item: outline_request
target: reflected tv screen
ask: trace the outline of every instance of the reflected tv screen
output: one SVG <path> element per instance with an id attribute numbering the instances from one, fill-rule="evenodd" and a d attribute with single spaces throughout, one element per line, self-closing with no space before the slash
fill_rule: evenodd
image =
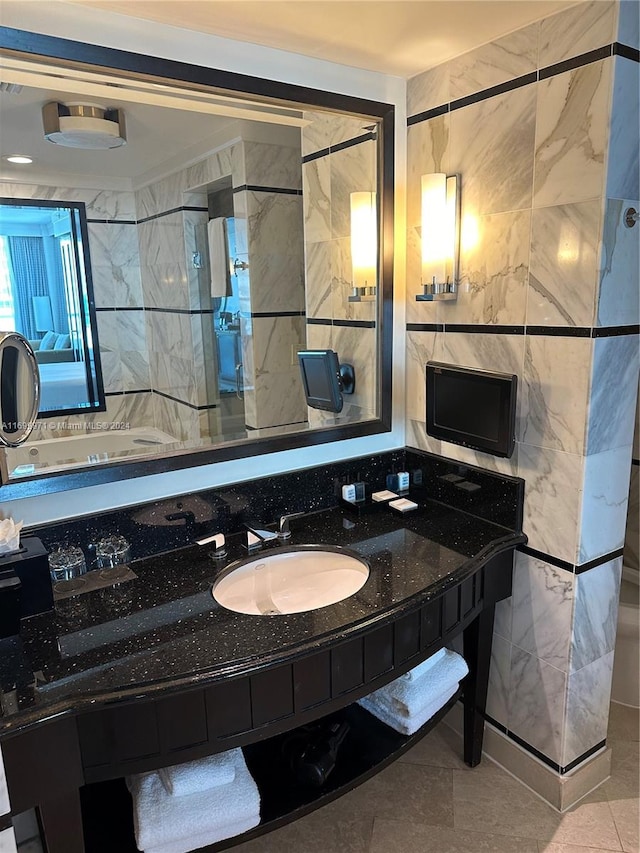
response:
<path id="1" fill-rule="evenodd" d="M 339 372 L 339 362 L 337 354 L 331 350 L 311 350 L 298 352 L 298 357 L 307 405 L 312 408 L 337 413 L 341 412 L 343 407 L 342 385 Z"/>
<path id="2" fill-rule="evenodd" d="M 503 457 L 511 457 L 515 446 L 515 424 L 517 389 L 517 376 L 467 368 L 436 362 L 428 362 L 426 366 L 426 432 L 432 437 Z"/>

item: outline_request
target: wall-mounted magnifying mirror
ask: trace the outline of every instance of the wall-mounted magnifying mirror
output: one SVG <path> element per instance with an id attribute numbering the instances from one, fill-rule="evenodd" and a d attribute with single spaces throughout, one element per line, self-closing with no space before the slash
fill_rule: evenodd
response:
<path id="1" fill-rule="evenodd" d="M 393 112 L 389 106 L 250 78 L 236 95 L 225 83 L 239 76 L 154 59 L 152 78 L 140 72 L 146 58 L 37 35 L 29 43 L 42 46 L 41 55 L 27 56 L 0 40 L 2 147 L 0 173 L 0 317 L 31 341 L 43 380 L 38 425 L 28 445 L 6 452 L 9 483 L 45 476 L 48 491 L 65 487 L 50 476 L 87 472 L 86 483 L 101 482 L 99 471 L 109 466 L 112 479 L 378 432 L 390 428 L 390 329 L 391 277 L 392 162 Z M 339 412 L 320 412 L 307 406 L 296 353 L 309 349 L 335 350 L 358 371 L 358 384 Z M 353 229 L 353 199 L 367 195 L 370 227 L 361 237 Z M 358 258 L 367 254 L 367 299 L 352 297 L 362 278 Z M 56 131 L 48 134 L 46 117 L 55 105 Z M 7 153 L 27 154 L 32 163 L 12 162 Z M 126 71 L 128 56 L 137 71 Z M 118 463 L 128 470 L 113 474 Z"/>
<path id="2" fill-rule="evenodd" d="M 34 352 L 28 341 L 20 333 L 8 332 L 0 334 L 0 445 L 10 448 L 17 447 L 27 440 L 35 425 L 38 412 L 40 396 L 40 384 L 38 367 Z"/>

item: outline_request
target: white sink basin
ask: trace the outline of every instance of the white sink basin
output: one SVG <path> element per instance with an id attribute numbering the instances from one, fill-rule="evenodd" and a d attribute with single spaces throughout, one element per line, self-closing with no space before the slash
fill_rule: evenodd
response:
<path id="1" fill-rule="evenodd" d="M 274 615 L 298 613 L 317 609 L 341 601 L 357 592 L 368 581 L 369 567 L 364 560 L 341 549 L 330 550 L 319 546 L 310 546 L 259 555 L 232 565 L 227 573 L 215 582 L 212 589 L 213 598 L 225 608 L 240 613 L 255 615 Z"/>

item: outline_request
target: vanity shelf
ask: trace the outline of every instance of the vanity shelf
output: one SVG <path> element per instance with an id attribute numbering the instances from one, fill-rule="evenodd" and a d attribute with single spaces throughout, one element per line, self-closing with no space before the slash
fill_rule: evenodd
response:
<path id="1" fill-rule="evenodd" d="M 202 849 L 208 853 L 216 853 L 261 835 L 299 818 L 343 795 L 384 769 L 428 734 L 457 702 L 462 692 L 461 688 L 427 723 L 412 736 L 400 735 L 355 703 L 330 716 L 336 720 L 346 720 L 350 725 L 350 730 L 340 749 L 335 767 L 325 785 L 318 789 L 302 788 L 292 777 L 281 750 L 284 740 L 292 736 L 290 732 L 244 747 L 247 765 L 260 790 L 262 819 L 260 824 L 250 831 Z M 123 780 L 119 779 L 85 786 L 81 793 L 86 853 L 138 853 L 134 838 L 131 799 Z"/>

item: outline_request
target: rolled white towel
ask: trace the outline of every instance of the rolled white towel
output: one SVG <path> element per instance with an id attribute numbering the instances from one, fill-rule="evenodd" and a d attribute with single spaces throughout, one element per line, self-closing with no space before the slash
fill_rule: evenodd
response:
<path id="1" fill-rule="evenodd" d="M 383 706 L 372 698 L 373 694 L 359 699 L 358 704 L 375 716 L 384 723 L 400 733 L 406 735 L 412 735 L 434 716 L 456 692 L 458 685 L 435 697 L 417 713 L 410 717 L 400 716 L 391 712 L 387 705 Z"/>
<path id="2" fill-rule="evenodd" d="M 236 750 L 232 750 L 215 755 L 209 756 L 202 759 L 165 768 L 160 769 L 158 773 L 168 794 L 179 797 L 186 796 L 233 782 L 236 770 Z"/>
<path id="3" fill-rule="evenodd" d="M 248 770 L 241 750 L 234 750 L 235 778 L 231 783 L 187 796 L 178 797 L 168 794 L 157 772 L 129 777 L 128 784 L 133 798 L 134 826 L 136 840 L 139 850 L 146 851 L 175 842 L 180 842 L 196 836 L 222 833 L 219 838 L 225 838 L 230 826 L 247 821 L 253 826 L 259 824 L 260 798 L 257 787 Z"/>
<path id="4" fill-rule="evenodd" d="M 444 657 L 447 650 L 443 648 L 437 652 L 403 675 L 402 678 L 408 681 L 414 681 L 418 679 L 434 665 Z"/>
<path id="5" fill-rule="evenodd" d="M 393 681 L 371 694 L 372 699 L 380 698 L 400 713 L 410 716 L 419 712 L 432 698 L 452 688 L 457 689 L 458 683 L 468 674 L 468 667 L 464 659 L 458 653 L 445 649 L 445 654 L 433 665 L 425 671 L 417 679 L 407 680 L 401 677 Z"/>
<path id="6" fill-rule="evenodd" d="M 254 816 L 228 825 L 215 831 L 190 836 L 186 838 L 153 847 L 146 848 L 145 853 L 187 853 L 232 837 L 242 834 L 257 825 L 259 819 Z"/>

